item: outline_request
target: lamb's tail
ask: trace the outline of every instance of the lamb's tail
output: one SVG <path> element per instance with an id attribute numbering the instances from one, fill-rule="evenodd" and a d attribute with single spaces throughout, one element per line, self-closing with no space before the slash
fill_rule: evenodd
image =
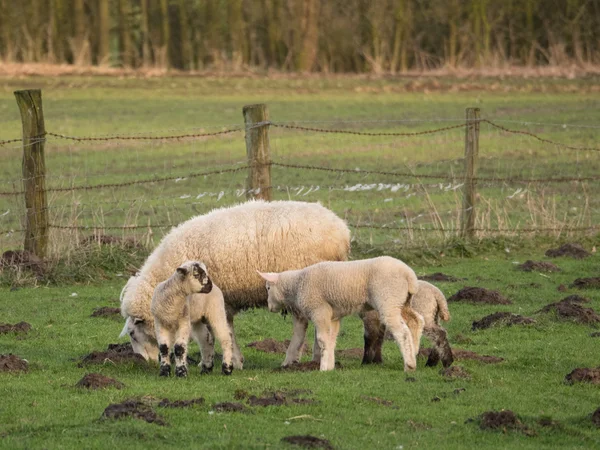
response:
<path id="1" fill-rule="evenodd" d="M 409 268 L 408 270 L 409 272 L 407 277 L 408 287 L 408 297 L 407 302 L 411 302 L 412 296 L 416 294 L 418 290 L 418 279 L 416 275 L 413 270 Z"/>
<path id="2" fill-rule="evenodd" d="M 435 295 L 438 307 L 438 318 L 444 321 L 450 321 L 450 313 L 448 307 L 447 301 L 441 290 L 436 290 Z"/>

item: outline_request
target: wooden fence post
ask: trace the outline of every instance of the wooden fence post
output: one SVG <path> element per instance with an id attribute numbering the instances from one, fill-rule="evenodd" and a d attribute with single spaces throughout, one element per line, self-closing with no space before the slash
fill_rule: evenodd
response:
<path id="1" fill-rule="evenodd" d="M 26 218 L 26 225 L 24 249 L 33 253 L 41 258 L 47 257 L 48 235 L 48 218 L 47 199 L 45 185 L 45 158 L 44 154 L 45 138 L 45 129 L 42 104 L 41 90 L 23 90 L 14 92 L 21 115 L 23 140 L 23 155 L 22 166 L 23 186 L 25 194 Z"/>
<path id="2" fill-rule="evenodd" d="M 265 104 L 257 104 L 243 106 L 243 113 L 246 130 L 245 138 L 248 162 L 250 166 L 249 173 L 246 184 L 246 197 L 249 199 L 261 199 L 269 201 L 272 200 L 271 173 L 271 161 L 269 139 L 269 118 L 268 109 Z"/>
<path id="3" fill-rule="evenodd" d="M 480 108 L 467 108 L 466 111 L 465 146 L 465 169 L 464 192 L 462 218 L 462 237 L 471 238 L 475 235 L 475 217 L 476 187 L 477 183 L 476 178 L 479 149 Z"/>

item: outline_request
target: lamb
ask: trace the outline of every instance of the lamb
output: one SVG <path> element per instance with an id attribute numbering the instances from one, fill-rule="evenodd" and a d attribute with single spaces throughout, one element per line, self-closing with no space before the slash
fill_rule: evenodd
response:
<path id="1" fill-rule="evenodd" d="M 122 334 L 129 334 L 134 351 L 149 359 L 158 360 L 158 347 L 155 337 L 154 322 L 150 309 L 151 298 L 157 284 L 167 279 L 182 262 L 189 260 L 202 260 L 210 272 L 212 281 L 221 288 L 224 296 L 228 322 L 232 333 L 234 349 L 233 365 L 237 369 L 242 368 L 243 358 L 236 342 L 233 326 L 233 316 L 243 309 L 267 306 L 267 296 L 262 282 L 255 272 L 255 268 L 261 267 L 265 270 L 278 271 L 297 269 L 323 261 L 343 261 L 347 259 L 350 246 L 350 233 L 346 223 L 331 211 L 317 203 L 286 201 L 265 202 L 260 200 L 214 210 L 210 213 L 192 218 L 171 230 L 147 259 L 137 275 L 130 278 L 121 293 L 121 313 L 126 319 Z M 208 352 L 212 343 L 205 342 L 201 349 Z M 204 329 L 203 334 L 208 338 L 210 334 Z M 196 320 L 191 310 L 191 321 Z"/>
<path id="2" fill-rule="evenodd" d="M 171 371 L 170 358 L 170 350 L 172 349 L 175 357 L 176 377 L 187 377 L 187 348 L 191 333 L 201 345 L 206 338 L 204 334 L 204 324 L 207 322 L 219 340 L 223 350 L 222 373 L 229 376 L 232 372 L 233 342 L 227 321 L 223 295 L 220 289 L 211 281 L 204 263 L 197 261 L 187 261 L 177 268 L 171 277 L 157 285 L 152 298 L 151 309 L 154 319 L 157 341 L 160 353 L 160 376 L 169 376 Z M 202 374 L 212 370 L 212 353 L 202 352 Z M 189 320 L 193 313 L 194 321 Z"/>
<path id="3" fill-rule="evenodd" d="M 285 271 L 280 273 L 259 273 L 266 282 L 268 297 L 268 307 L 271 312 L 278 312 L 285 308 L 296 315 L 313 321 L 321 351 L 320 371 L 334 370 L 335 359 L 334 354 L 336 341 L 341 319 L 345 316 L 365 310 L 373 309 L 377 311 L 383 322 L 395 338 L 404 359 L 404 371 L 416 370 L 416 355 L 425 320 L 410 307 L 411 298 L 417 291 L 417 278 L 413 270 L 401 261 L 391 257 L 385 256 L 376 258 L 347 262 L 321 262 L 300 270 Z M 412 330 L 406 323 L 412 323 Z"/>

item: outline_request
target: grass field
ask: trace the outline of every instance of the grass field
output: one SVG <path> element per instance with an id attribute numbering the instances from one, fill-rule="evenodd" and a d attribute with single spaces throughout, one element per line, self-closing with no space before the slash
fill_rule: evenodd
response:
<path id="1" fill-rule="evenodd" d="M 0 334 L 0 354 L 13 353 L 29 361 L 28 373 L 0 373 L 0 448 L 142 448 L 175 447 L 218 448 L 294 448 L 281 442 L 283 436 L 308 434 L 328 440 L 338 449 L 481 448 L 600 448 L 600 435 L 590 416 L 600 405 L 598 386 L 587 383 L 564 384 L 565 376 L 577 367 L 599 367 L 597 327 L 559 321 L 555 315 L 535 312 L 573 293 L 591 299 L 585 306 L 600 311 L 599 289 L 557 291 L 559 285 L 569 286 L 577 277 L 598 277 L 598 257 L 553 260 L 563 271 L 554 273 L 515 271 L 516 262 L 544 259 L 544 250 L 566 241 L 580 241 L 589 251 L 600 244 L 597 231 L 569 232 L 564 228 L 596 226 L 600 217 L 599 181 L 557 183 L 479 182 L 477 227 L 510 229 L 503 233 L 479 232 L 474 241 L 456 239 L 462 201 L 464 132 L 462 128 L 416 137 L 368 137 L 287 130 L 271 126 L 270 137 L 274 162 L 401 173 L 407 176 L 272 168 L 275 198 L 322 202 L 348 221 L 353 233 L 352 258 L 389 254 L 408 261 L 419 275 L 441 271 L 464 280 L 437 284 L 448 297 L 466 285 L 496 289 L 513 301 L 513 305 L 450 304 L 452 319 L 447 326 L 452 347 L 505 358 L 497 365 L 468 360 L 456 361 L 472 378 L 448 380 L 421 360 L 409 383 L 398 350 L 390 340 L 384 346 L 384 365 L 362 367 L 359 359 L 338 355 L 343 368 L 329 373 L 287 373 L 275 371 L 284 355 L 262 353 L 245 345 L 268 338 L 290 339 L 292 322 L 264 310 L 247 311 L 236 318 L 236 332 L 246 359 L 245 369 L 225 378 L 218 373 L 202 377 L 194 369 L 187 380 L 158 379 L 158 366 L 110 363 L 78 367 L 81 356 L 118 341 L 122 319 L 89 317 L 95 307 L 116 306 L 125 280 L 169 227 L 196 214 L 244 200 L 246 170 L 201 177 L 204 172 L 240 167 L 246 163 L 243 130 L 217 138 L 152 141 L 73 142 L 50 137 L 45 147 L 49 188 L 107 184 L 175 177 L 169 180 L 128 186 L 48 193 L 51 224 L 87 228 L 70 230 L 51 229 L 52 271 L 42 279 L 0 268 L 0 323 L 29 322 L 33 328 L 28 334 Z M 47 131 L 75 136 L 166 135 L 216 131 L 243 126 L 241 109 L 246 104 L 267 103 L 273 122 L 365 132 L 414 132 L 460 124 L 466 107 L 481 107 L 483 116 L 503 126 L 576 147 L 599 147 L 599 78 L 566 79 L 420 79 L 349 77 L 280 77 L 248 79 L 199 77 L 135 78 L 69 76 L 0 78 L 0 140 L 20 137 L 20 123 L 13 90 L 42 88 Z M 480 177 L 542 178 L 599 176 L 599 152 L 570 150 L 538 141 L 529 136 L 506 133 L 482 123 L 480 143 Z M 0 251 L 20 248 L 23 207 L 22 196 L 0 195 Z M 136 419 L 106 420 L 100 418 L 108 404 L 144 397 L 167 424 L 163 426 Z M 237 390 L 258 396 L 269 390 L 310 389 L 303 396 L 317 403 L 250 408 L 246 400 L 233 400 Z M 17 144 L 0 145 L 0 192 L 21 190 L 21 150 Z M 471 323 L 499 310 L 536 318 L 536 324 L 471 331 Z M 522 424 L 521 429 L 481 430 L 478 417 L 487 410 L 512 409 Z M 125 383 L 125 388 L 88 391 L 73 386 L 87 372 L 99 372 Z M 77 242 L 93 232 L 137 239 L 143 247 L 81 246 Z M 344 320 L 337 350 L 362 347 L 362 324 L 353 316 Z M 204 396 L 205 404 L 184 409 L 160 408 L 158 399 L 185 400 Z M 215 413 L 214 403 L 236 401 L 248 406 L 249 413 Z M 551 232 L 525 233 L 522 228 L 554 228 Z M 105 228 L 133 225 L 145 227 L 133 230 Z M 420 228 L 442 228 L 447 231 L 423 232 Z M 364 224 L 391 229 L 357 227 Z"/>

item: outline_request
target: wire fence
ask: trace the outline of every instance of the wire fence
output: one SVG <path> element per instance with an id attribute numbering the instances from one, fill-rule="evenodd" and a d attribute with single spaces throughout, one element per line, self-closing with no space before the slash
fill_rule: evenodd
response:
<path id="1" fill-rule="evenodd" d="M 510 128 L 486 117 L 441 127 L 433 126 L 425 129 L 389 131 L 389 127 L 420 127 L 447 119 L 308 122 L 284 123 L 266 120 L 244 126 L 213 127 L 214 132 L 198 128 L 192 133 L 119 134 L 102 136 L 79 136 L 50 132 L 31 137 L 25 145 L 45 144 L 47 171 L 42 175 L 14 177 L 20 170 L 20 159 L 9 152 L 20 139 L 0 139 L 0 161 L 4 161 L 0 174 L 3 187 L 0 191 L 0 250 L 21 248 L 25 234 L 31 234 L 29 207 L 24 206 L 28 183 L 38 185 L 48 199 L 43 212 L 49 216 L 46 225 L 50 240 L 49 254 L 56 256 L 75 249 L 83 237 L 115 234 L 154 243 L 172 227 L 193 216 L 221 206 L 227 206 L 268 192 L 273 198 L 321 202 L 346 220 L 353 232 L 353 241 L 376 247 L 426 245 L 464 235 L 466 214 L 474 214 L 471 237 L 544 233 L 554 236 L 597 234 L 600 215 L 600 189 L 595 182 L 600 180 L 596 127 L 535 123 L 549 128 L 546 134 L 511 128 L 518 124 L 526 125 L 532 122 L 502 121 L 513 124 Z M 270 142 L 269 160 L 258 163 L 247 157 L 244 139 L 232 136 L 267 129 Z M 476 126 L 478 135 L 477 171 L 470 175 L 465 172 L 467 134 Z M 248 181 L 257 165 L 268 169 L 272 177 L 268 184 L 250 187 Z M 469 183 L 476 186 L 476 207 L 464 204 Z M 152 147 L 140 146 L 135 142 L 150 142 Z M 582 129 L 588 134 L 583 137 L 578 134 Z M 336 128 L 323 126 L 335 122 Z"/>

